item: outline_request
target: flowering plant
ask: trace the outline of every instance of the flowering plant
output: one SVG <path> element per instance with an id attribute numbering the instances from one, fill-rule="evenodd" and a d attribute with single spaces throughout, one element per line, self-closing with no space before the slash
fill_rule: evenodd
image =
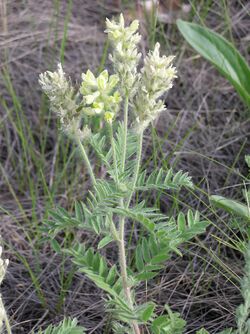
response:
<path id="1" fill-rule="evenodd" d="M 112 313 L 112 329 L 114 333 L 142 333 L 146 327 L 153 334 L 164 333 L 181 333 L 186 323 L 166 306 L 167 314 L 157 317 L 156 304 L 151 301 L 139 305 L 136 296 L 136 287 L 155 277 L 164 266 L 165 261 L 170 257 L 171 252 L 181 253 L 178 246 L 206 229 L 208 222 L 200 220 L 198 212 L 188 211 L 186 216 L 181 211 L 176 218 L 165 216 L 155 207 L 148 207 L 144 200 L 134 203 L 133 199 L 135 194 L 149 191 L 170 190 L 178 190 L 184 187 L 193 188 L 191 177 L 179 170 L 175 175 L 172 169 L 166 170 L 161 168 L 152 172 L 143 169 L 141 165 L 143 139 L 144 131 L 152 121 L 156 120 L 160 113 L 167 110 L 162 97 L 172 86 L 177 71 L 172 64 L 174 57 L 160 56 L 160 43 L 156 44 L 154 50 L 145 57 L 141 69 L 138 69 L 141 56 L 137 48 L 141 37 L 138 33 L 138 21 L 134 21 L 126 28 L 122 14 L 118 20 L 107 20 L 107 34 L 112 46 L 111 60 L 115 74 L 110 75 L 106 69 L 97 77 L 90 71 L 82 75 L 82 83 L 79 89 L 74 89 L 59 63 L 57 71 L 41 74 L 39 80 L 43 90 L 48 96 L 52 110 L 59 116 L 62 130 L 76 142 L 80 149 L 92 182 L 92 188 L 85 202 L 75 202 L 75 212 L 73 216 L 62 208 L 50 211 L 50 219 L 45 222 L 47 231 L 56 250 L 68 253 L 80 270 L 100 288 L 106 292 L 106 310 Z M 97 250 L 76 241 L 75 246 L 70 249 L 64 249 L 56 242 L 56 234 L 67 229 L 84 229 L 97 235 L 99 239 Z M 132 221 L 142 225 L 143 235 L 138 241 L 132 254 L 128 251 L 126 230 Z M 90 146 L 101 160 L 107 174 L 101 178 L 95 174 L 88 156 Z M 101 253 L 101 249 L 112 243 L 116 244 L 118 249 L 118 264 L 110 265 Z M 91 127 L 93 116 L 99 116 L 108 131 L 96 133 Z M 118 120 L 123 113 L 123 121 Z"/>

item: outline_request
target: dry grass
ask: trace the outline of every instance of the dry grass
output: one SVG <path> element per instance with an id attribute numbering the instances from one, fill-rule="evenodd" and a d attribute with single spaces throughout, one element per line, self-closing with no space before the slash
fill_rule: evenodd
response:
<path id="1" fill-rule="evenodd" d="M 73 149 L 70 144 L 67 151 L 62 151 L 63 139 L 58 140 L 55 122 L 49 115 L 37 83 L 38 74 L 48 68 L 54 68 L 60 57 L 64 55 L 65 66 L 75 81 L 79 81 L 81 72 L 87 68 L 96 69 L 102 56 L 104 41 L 103 28 L 104 18 L 117 10 L 111 1 L 73 1 L 72 12 L 69 17 L 66 43 L 64 48 L 64 28 L 68 10 L 68 1 L 29 0 L 25 1 L 1 0 L 0 61 L 0 138 L 1 150 L 0 201 L 1 233 L 6 242 L 11 263 L 2 290 L 13 328 L 13 333 L 27 333 L 32 329 L 61 319 L 63 315 L 74 316 L 92 333 L 103 333 L 103 328 L 108 333 L 107 321 L 100 293 L 83 275 L 75 274 L 70 285 L 65 285 L 65 294 L 58 305 L 62 288 L 62 268 L 66 279 L 74 269 L 67 260 L 62 267 L 62 259 L 54 253 L 47 244 L 37 246 L 38 229 L 45 211 L 50 204 L 49 196 L 41 182 L 40 170 L 49 189 L 53 191 L 53 200 L 63 205 L 79 197 L 88 186 L 83 167 L 77 166 L 75 155 L 64 171 L 65 157 Z M 138 287 L 139 299 L 151 298 L 161 304 L 168 303 L 188 321 L 188 334 L 203 326 L 213 333 L 234 325 L 234 310 L 241 300 L 236 277 L 241 275 L 242 260 L 239 254 L 219 244 L 210 234 L 224 237 L 216 227 L 219 221 L 224 230 L 226 217 L 222 215 L 219 220 L 207 206 L 207 194 L 218 192 L 235 197 L 239 192 L 244 165 L 243 160 L 250 134 L 250 122 L 244 114 L 244 108 L 233 89 L 208 63 L 199 58 L 184 44 L 174 25 L 165 27 L 164 35 L 159 33 L 160 38 L 167 39 L 172 52 L 177 54 L 179 77 L 167 100 L 170 111 L 161 117 L 157 124 L 158 140 L 148 132 L 148 141 L 144 151 L 144 162 L 152 167 L 163 161 L 190 172 L 200 189 L 195 196 L 186 195 L 185 202 L 193 208 L 198 208 L 216 223 L 202 241 L 184 248 L 184 258 L 173 257 L 159 277 L 147 287 Z M 232 36 L 243 55 L 247 54 L 246 38 L 250 23 L 247 17 L 248 3 L 243 9 L 239 1 L 229 1 L 231 24 L 229 31 L 225 18 L 223 6 L 214 1 L 206 17 L 207 24 L 219 32 L 226 32 L 226 36 Z M 17 119 L 20 114 L 23 119 L 27 143 L 23 144 Z M 225 265 L 231 269 L 231 274 L 222 268 L 210 254 L 217 254 Z M 160 205 L 166 211 L 169 206 L 169 199 L 162 195 Z M 117 250 L 107 248 L 108 257 L 115 262 Z M 15 95 L 11 94 L 11 88 L 6 82 L 6 72 L 12 82 Z M 82 240 L 91 240 L 89 235 L 81 235 Z M 28 150 L 25 162 L 24 146 Z M 60 179 L 56 171 L 64 172 Z M 31 144 L 33 157 L 29 156 Z M 198 5 L 196 11 L 202 12 Z M 41 165 L 34 163 L 42 160 Z M 37 285 L 35 290 L 34 279 Z"/>

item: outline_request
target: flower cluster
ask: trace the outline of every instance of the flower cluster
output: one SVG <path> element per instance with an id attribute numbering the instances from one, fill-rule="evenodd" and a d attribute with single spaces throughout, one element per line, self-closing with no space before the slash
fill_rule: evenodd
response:
<path id="1" fill-rule="evenodd" d="M 126 91 L 131 93 L 131 89 L 132 89 L 137 77 L 137 66 L 141 56 L 137 49 L 137 46 L 141 38 L 141 37 L 137 32 L 139 25 L 138 20 L 134 20 L 128 27 L 125 27 L 124 22 L 124 18 L 122 14 L 121 14 L 118 22 L 112 20 L 106 19 L 106 25 L 107 29 L 104 31 L 108 34 L 108 38 L 111 43 L 113 48 L 113 52 L 110 56 L 110 58 L 113 63 L 115 72 L 119 75 L 121 86 L 122 92 Z"/>
<path id="2" fill-rule="evenodd" d="M 82 106 L 77 103 L 78 97 L 73 88 L 70 81 L 66 80 L 65 74 L 62 68 L 61 64 L 58 64 L 58 70 L 54 72 L 47 71 L 39 76 L 39 82 L 44 92 L 48 97 L 50 101 L 51 110 L 57 114 L 60 120 L 61 126 L 63 131 L 68 135 L 72 137 L 78 136 L 81 140 L 86 138 L 90 135 L 90 131 L 87 127 L 81 128 L 82 116 L 80 112 Z"/>
<path id="3" fill-rule="evenodd" d="M 135 112 L 138 132 L 143 131 L 148 125 L 152 121 L 156 118 L 161 111 L 165 110 L 165 106 L 163 100 L 159 98 L 172 87 L 173 80 L 176 76 L 176 69 L 172 65 L 173 57 L 160 56 L 160 43 L 156 44 L 153 52 L 150 52 L 144 60 L 144 65 L 140 73 L 137 73 L 137 67 L 141 55 L 138 51 L 137 46 L 141 37 L 137 32 L 139 24 L 137 20 L 133 21 L 128 27 L 125 27 L 122 13 L 118 21 L 106 21 L 108 37 L 113 47 L 113 52 L 111 57 L 116 75 L 109 75 L 106 69 L 97 77 L 89 70 L 81 76 L 83 80 L 79 91 L 75 91 L 70 81 L 67 79 L 60 63 L 56 72 L 46 72 L 40 75 L 39 80 L 43 90 L 49 97 L 51 108 L 59 117 L 62 129 L 68 135 L 81 140 L 88 138 L 92 132 L 87 126 L 83 127 L 81 123 L 85 123 L 89 116 L 102 115 L 107 123 L 111 123 L 119 108 L 121 98 L 119 90 L 129 98 Z"/>
<path id="4" fill-rule="evenodd" d="M 165 57 L 167 56 L 160 56 L 160 44 L 156 43 L 154 50 L 148 54 L 144 61 L 144 65 L 141 71 L 140 84 L 139 82 L 138 92 L 134 99 L 134 105 L 136 117 L 138 131 L 143 131 L 148 125 L 152 121 L 158 116 L 160 112 L 166 109 L 163 100 L 159 99 L 160 97 L 172 87 L 173 80 L 176 76 L 176 69 L 172 66 L 173 56 Z"/>
<path id="5" fill-rule="evenodd" d="M 121 99 L 119 92 L 115 89 L 119 81 L 118 75 L 113 75 L 109 76 L 108 72 L 109 71 L 105 70 L 96 78 L 92 72 L 88 69 L 87 73 L 82 75 L 83 81 L 80 90 L 83 96 L 83 112 L 88 115 L 92 116 L 93 115 L 104 113 L 105 118 L 112 119 L 118 110 Z"/>

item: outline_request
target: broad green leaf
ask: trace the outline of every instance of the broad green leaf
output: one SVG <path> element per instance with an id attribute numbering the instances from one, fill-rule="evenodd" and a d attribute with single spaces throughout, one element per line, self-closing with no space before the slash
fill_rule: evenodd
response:
<path id="1" fill-rule="evenodd" d="M 142 271 L 144 268 L 144 264 L 142 256 L 141 247 L 141 245 L 138 245 L 138 248 L 136 254 L 135 253 L 136 257 L 135 259 L 136 261 L 136 266 L 138 271 Z"/>
<path id="2" fill-rule="evenodd" d="M 113 332 L 111 333 L 118 334 L 134 334 L 134 332 L 132 328 L 120 323 L 121 322 L 114 322 L 113 320 L 112 326 Z"/>
<path id="3" fill-rule="evenodd" d="M 115 283 L 117 276 L 117 269 L 115 265 L 113 265 L 108 274 L 106 278 L 106 282 L 111 286 Z"/>
<path id="4" fill-rule="evenodd" d="M 174 313 L 169 310 L 167 315 L 163 315 L 156 318 L 152 323 L 151 329 L 153 334 L 183 334 L 184 332 L 185 327 L 186 323 L 185 320 L 181 319 L 179 314 L 178 313 Z"/>
<path id="5" fill-rule="evenodd" d="M 99 270 L 99 275 L 105 275 L 105 274 L 107 271 L 107 266 L 105 260 L 102 258 L 100 258 L 98 272 Z"/>
<path id="6" fill-rule="evenodd" d="M 156 305 L 152 302 L 150 302 L 146 304 L 140 306 L 140 319 L 145 323 L 150 320 L 150 319 L 153 315 L 154 310 Z"/>
<path id="7" fill-rule="evenodd" d="M 206 329 L 202 328 L 200 330 L 195 333 L 198 334 L 209 334 L 209 333 Z"/>
<path id="8" fill-rule="evenodd" d="M 165 261 L 169 258 L 169 254 L 164 250 L 164 251 L 158 254 L 154 257 L 152 258 L 151 263 L 152 264 L 157 264 Z"/>
<path id="9" fill-rule="evenodd" d="M 105 283 L 101 276 L 96 275 L 98 274 L 93 274 L 93 273 L 87 270 L 80 268 L 79 271 L 85 273 L 88 277 L 90 279 L 101 289 L 107 292 L 112 296 L 117 297 L 116 292 L 111 288 L 109 284 Z"/>
<path id="10" fill-rule="evenodd" d="M 149 251 L 148 245 L 146 239 L 142 239 L 142 245 L 141 250 L 143 254 L 143 256 L 146 262 L 149 262 L 151 257 L 150 256 L 150 249 Z"/>
<path id="11" fill-rule="evenodd" d="M 184 213 L 180 212 L 177 219 L 178 229 L 180 232 L 184 232 L 186 229 L 186 224 L 185 217 Z"/>
<path id="12" fill-rule="evenodd" d="M 147 271 L 160 270 L 164 268 L 166 266 L 162 265 L 150 264 L 146 264 L 144 269 Z"/>
<path id="13" fill-rule="evenodd" d="M 167 320 L 166 316 L 160 316 L 156 318 L 152 323 L 152 328 L 151 328 L 154 334 L 161 334 L 162 327 L 164 326 L 167 321 Z"/>
<path id="14" fill-rule="evenodd" d="M 113 238 L 112 237 L 108 235 L 109 236 L 107 236 L 100 240 L 100 242 L 98 244 L 98 249 L 100 249 L 104 247 L 113 241 Z"/>
<path id="15" fill-rule="evenodd" d="M 55 239 L 51 239 L 51 245 L 53 249 L 56 253 L 60 253 L 61 251 L 61 247 L 57 240 Z"/>
<path id="16" fill-rule="evenodd" d="M 226 329 L 218 333 L 221 334 L 238 334 L 238 332 L 233 330 L 232 328 L 228 328 L 230 329 Z"/>
<path id="17" fill-rule="evenodd" d="M 136 275 L 135 278 L 138 282 L 140 281 L 144 281 L 149 280 L 153 278 L 157 275 L 158 275 L 158 272 L 154 272 L 150 271 L 152 272 L 144 272 Z"/>
<path id="18" fill-rule="evenodd" d="M 232 213 L 236 215 L 240 216 L 248 220 L 250 220 L 250 209 L 248 206 L 241 203 L 237 201 L 225 198 L 226 197 L 215 195 L 211 195 L 210 198 L 211 202 L 216 206 L 223 209 L 232 214 Z"/>
<path id="19" fill-rule="evenodd" d="M 199 53 L 216 67 L 220 72 L 224 76 L 229 80 L 236 90 L 248 107 L 250 107 L 250 68 L 245 60 L 232 44 L 223 37 L 209 29 L 193 23 L 182 21 L 184 20 L 177 20 L 177 25 L 180 31 L 188 43 Z"/>
<path id="20" fill-rule="evenodd" d="M 81 202 L 76 201 L 75 204 L 75 211 L 76 219 L 79 221 L 83 222 L 84 220 L 84 213 L 83 208 L 81 204 Z"/>
<path id="21" fill-rule="evenodd" d="M 249 169 L 250 169 L 250 155 L 245 155 L 245 161 Z"/>

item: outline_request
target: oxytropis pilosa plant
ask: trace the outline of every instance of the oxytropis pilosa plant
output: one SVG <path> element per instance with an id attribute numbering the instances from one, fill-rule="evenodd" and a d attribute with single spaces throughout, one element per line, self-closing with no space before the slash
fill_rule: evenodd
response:
<path id="1" fill-rule="evenodd" d="M 160 168 L 150 172 L 142 168 L 141 160 L 144 131 L 166 109 L 163 96 L 171 88 L 176 77 L 176 69 L 173 65 L 173 56 L 161 56 L 159 42 L 147 55 L 144 59 L 138 50 L 140 39 L 138 32 L 138 21 L 133 21 L 129 26 L 125 26 L 122 14 L 118 21 L 106 21 L 106 32 L 112 48 L 110 59 L 113 65 L 113 75 L 106 70 L 96 76 L 89 70 L 83 74 L 80 87 L 73 87 L 71 80 L 67 78 L 60 64 L 57 71 L 41 74 L 39 80 L 43 90 L 49 98 L 52 111 L 58 115 L 62 131 L 78 145 L 93 186 L 85 201 L 76 202 L 74 215 L 61 208 L 50 211 L 50 218 L 45 222 L 46 230 L 57 250 L 69 254 L 79 269 L 100 288 L 106 292 L 106 310 L 112 314 L 112 333 L 176 333 L 181 333 L 185 325 L 185 321 L 181 319 L 166 306 L 166 314 L 158 317 L 155 303 L 150 301 L 138 305 L 136 291 L 138 286 L 155 277 L 161 270 L 173 251 L 180 255 L 178 245 L 205 231 L 208 222 L 200 220 L 198 212 L 188 211 L 186 215 L 181 212 L 175 217 L 170 217 L 163 214 L 154 205 L 149 207 L 143 197 L 145 192 L 179 191 L 181 187 L 192 188 L 192 182 L 188 174 L 181 171 L 174 173 L 172 169 L 166 170 Z M 87 242 L 83 244 L 76 240 L 74 245 L 69 249 L 58 244 L 56 240 L 58 232 L 77 230 L 86 230 L 98 236 L 99 243 L 96 249 L 91 248 Z M 132 222 L 141 226 L 141 235 L 132 251 L 128 247 L 127 230 Z M 102 249 L 112 242 L 118 251 L 118 263 L 113 265 L 102 256 Z M 98 168 L 94 168 L 87 153 L 95 151 L 105 173 L 98 173 Z M 96 118 L 100 126 L 96 129 Z"/>

